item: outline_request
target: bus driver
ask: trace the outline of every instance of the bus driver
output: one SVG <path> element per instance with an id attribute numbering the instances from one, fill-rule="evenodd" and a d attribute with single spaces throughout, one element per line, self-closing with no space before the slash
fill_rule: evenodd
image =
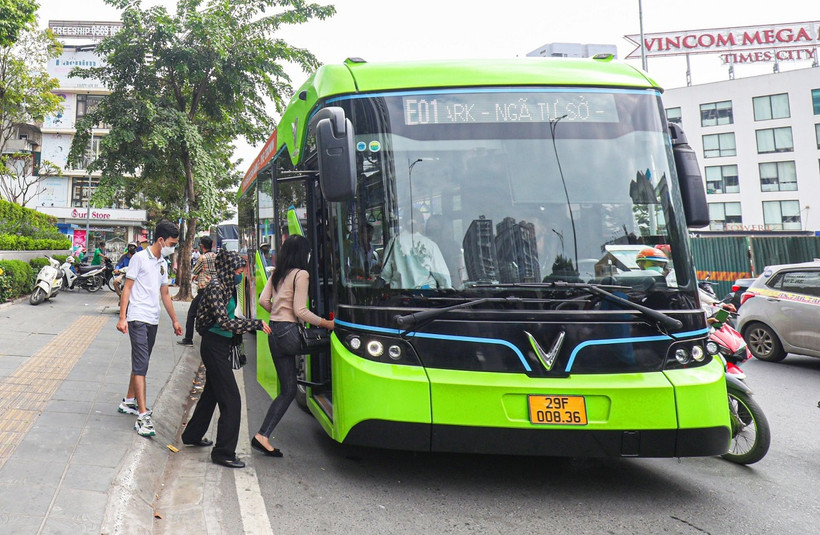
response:
<path id="1" fill-rule="evenodd" d="M 452 288 L 450 273 L 439 248 L 435 242 L 421 234 L 424 224 L 424 218 L 420 211 L 414 208 L 412 212 L 412 219 L 408 220 L 400 215 L 400 232 L 398 236 L 392 238 L 386 248 L 384 264 L 380 277 L 393 288 L 427 289 L 434 288 Z"/>

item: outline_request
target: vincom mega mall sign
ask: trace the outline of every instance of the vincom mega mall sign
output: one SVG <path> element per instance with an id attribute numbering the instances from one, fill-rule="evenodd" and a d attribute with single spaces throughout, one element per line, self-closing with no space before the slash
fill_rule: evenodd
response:
<path id="1" fill-rule="evenodd" d="M 777 24 L 763 26 L 751 26 L 648 34 L 644 34 L 644 54 L 648 57 L 672 56 L 694 54 L 718 54 L 723 63 L 730 64 L 812 60 L 817 63 L 820 43 L 820 21 Z M 628 35 L 624 37 L 638 46 L 626 58 L 641 58 L 640 35 Z"/>

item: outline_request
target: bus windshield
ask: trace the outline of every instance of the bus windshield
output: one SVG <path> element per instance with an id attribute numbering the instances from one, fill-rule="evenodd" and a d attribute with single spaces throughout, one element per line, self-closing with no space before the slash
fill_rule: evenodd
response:
<path id="1" fill-rule="evenodd" d="M 674 216 L 683 212 L 673 170 L 672 152 L 657 91 L 542 87 L 407 92 L 337 98 L 332 105 L 343 106 L 355 129 L 359 179 L 357 200 L 338 205 L 335 214 L 341 253 L 342 283 L 351 288 L 372 286 L 404 290 L 451 289 L 456 291 L 555 281 L 612 284 L 653 277 L 671 291 L 690 283 L 684 223 Z M 654 275 L 635 263 L 640 250 L 658 245 L 668 259 L 664 273 Z"/>

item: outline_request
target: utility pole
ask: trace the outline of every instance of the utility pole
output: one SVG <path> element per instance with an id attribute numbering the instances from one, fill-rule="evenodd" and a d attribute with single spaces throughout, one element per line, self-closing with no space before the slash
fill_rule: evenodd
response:
<path id="1" fill-rule="evenodd" d="M 648 72 L 646 56 L 645 47 L 645 43 L 643 23 L 642 10 L 642 0 L 638 0 L 639 8 L 640 41 L 641 51 L 642 69 L 646 72 Z"/>
<path id="2" fill-rule="evenodd" d="M 90 153 L 88 161 L 86 165 L 88 173 L 88 181 L 87 204 L 86 240 L 86 251 L 90 253 L 90 243 L 89 239 L 90 235 L 90 202 L 92 182 L 92 175 L 89 169 L 92 160 L 91 159 L 94 155 L 94 132 L 92 127 L 91 133 L 90 148 Z"/>

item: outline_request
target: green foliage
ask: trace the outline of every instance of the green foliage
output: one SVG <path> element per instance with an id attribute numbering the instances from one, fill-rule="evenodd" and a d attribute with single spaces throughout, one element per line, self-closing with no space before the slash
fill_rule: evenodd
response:
<path id="1" fill-rule="evenodd" d="M 25 29 L 33 26 L 35 21 L 35 12 L 39 6 L 35 0 L 0 0 L 0 48 L 14 44 L 18 39 L 20 33 Z"/>
<path id="2" fill-rule="evenodd" d="M 0 250 L 59 250 L 68 249 L 71 245 L 71 240 L 59 232 L 56 226 L 56 218 L 18 205 L 4 200 L 0 199 Z"/>
<path id="3" fill-rule="evenodd" d="M 3 303 L 7 301 L 12 298 L 11 287 L 11 279 L 4 274 L 0 273 L 0 303 Z"/>
<path id="4" fill-rule="evenodd" d="M 15 298 L 30 293 L 34 283 L 36 274 L 31 265 L 27 262 L 19 260 L 0 260 L 0 268 L 3 272 L 3 277 L 9 282 L 9 294 L 7 298 Z"/>
<path id="5" fill-rule="evenodd" d="M 0 234 L 10 234 L 40 239 L 64 240 L 65 236 L 59 232 L 56 226 L 57 218 L 21 206 L 17 204 L 0 199 Z"/>
<path id="6" fill-rule="evenodd" d="M 0 235 L 0 250 L 12 251 L 33 250 L 68 250 L 71 246 L 71 240 L 66 237 L 59 239 L 50 239 L 32 238 L 27 236 L 7 235 Z"/>
<path id="7" fill-rule="evenodd" d="M 185 219 L 180 278 L 188 278 L 191 246 L 198 225 L 209 226 L 228 218 L 241 176 L 232 157 L 235 139 L 243 136 L 251 145 L 265 140 L 276 123 L 266 108 L 270 101 L 280 112 L 293 92 L 283 64 L 297 64 L 307 73 L 320 65 L 308 50 L 293 47 L 273 35 L 284 25 L 301 24 L 315 18 L 324 19 L 334 14 L 336 8 L 292 0 L 177 0 L 174 14 L 161 5 L 143 9 L 140 0 L 105 0 L 122 11 L 123 29 L 99 43 L 97 51 L 105 60 L 101 67 L 74 69 L 73 76 L 99 79 L 112 92 L 78 124 L 68 161 L 78 162 L 88 146 L 92 126 L 101 122 L 112 126 L 101 142 L 100 155 L 90 167 L 101 172 L 100 184 L 91 201 L 102 205 L 118 201 L 172 220 Z M 187 297 L 187 286 L 183 286 L 180 297 Z"/>
<path id="8" fill-rule="evenodd" d="M 270 100 L 280 111 L 293 92 L 282 62 L 293 62 L 309 72 L 319 65 L 315 57 L 306 50 L 291 47 L 272 35 L 283 25 L 304 23 L 313 18 L 323 19 L 335 13 L 333 6 L 320 6 L 296 0 L 179 0 L 175 15 L 160 6 L 143 9 L 139 0 L 106 0 L 123 11 L 123 30 L 101 42 L 96 50 L 107 59 L 104 67 L 76 70 L 74 76 L 98 78 L 113 91 L 78 127 L 69 158 L 74 162 L 83 155 L 88 144 L 91 125 L 102 122 L 112 125 L 110 132 L 101 143 L 101 154 L 94 164 L 103 174 L 93 201 L 106 204 L 119 199 L 132 206 L 159 211 L 159 215 L 172 219 L 183 218 L 207 226 L 225 219 L 240 177 L 232 158 L 234 140 L 241 135 L 251 143 L 264 141 L 275 123 L 265 107 Z M 281 11 L 274 15 L 265 15 L 266 9 Z M 141 180 L 125 178 L 136 174 Z"/>
<path id="9" fill-rule="evenodd" d="M 43 257 L 33 258 L 28 261 L 34 271 L 35 274 L 39 272 L 41 268 L 49 264 L 48 258 Z"/>

